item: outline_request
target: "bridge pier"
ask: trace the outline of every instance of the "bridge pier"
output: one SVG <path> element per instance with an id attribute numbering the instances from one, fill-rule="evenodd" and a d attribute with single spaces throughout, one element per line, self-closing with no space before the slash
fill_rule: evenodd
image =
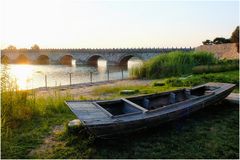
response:
<path id="1" fill-rule="evenodd" d="M 119 65 L 118 62 L 112 61 L 107 61 L 107 66 L 115 66 Z"/>
<path id="2" fill-rule="evenodd" d="M 76 65 L 86 65 L 88 63 L 78 60 L 76 60 Z"/>

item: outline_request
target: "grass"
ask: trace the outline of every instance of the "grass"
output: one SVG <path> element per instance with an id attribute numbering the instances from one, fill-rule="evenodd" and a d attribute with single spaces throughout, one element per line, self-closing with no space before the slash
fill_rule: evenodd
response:
<path id="1" fill-rule="evenodd" d="M 197 66 L 192 68 L 192 72 L 195 74 L 210 73 L 214 73 L 228 71 L 237 70 L 239 68 L 239 64 L 237 63 L 235 64 L 225 64 L 209 65 L 203 65 Z"/>
<path id="2" fill-rule="evenodd" d="M 61 96 L 57 90 L 54 95 L 46 95 L 46 97 L 36 97 L 34 92 L 26 92 L 18 91 L 16 87 L 8 80 L 7 72 L 2 72 L 3 77 L 1 95 L 2 101 L 1 124 L 1 158 L 46 158 L 57 159 L 62 158 L 66 159 L 75 158 L 168 158 L 239 158 L 239 118 L 239 107 L 227 104 L 212 106 L 180 120 L 172 122 L 157 128 L 131 135 L 123 136 L 118 139 L 104 141 L 94 139 L 83 133 L 77 135 L 68 133 L 66 129 L 57 134 L 51 132 L 56 125 L 65 125 L 71 120 L 76 118 L 64 103 L 64 100 L 73 98 L 69 95 Z M 121 90 L 139 90 L 135 95 L 161 92 L 178 88 L 184 87 L 184 84 L 177 86 L 168 84 L 163 86 L 154 85 L 158 82 L 163 82 L 162 78 L 149 85 L 139 85 L 105 86 L 101 86 L 94 88 L 95 96 L 101 99 L 110 99 L 123 97 L 120 93 Z M 214 80 L 237 83 L 239 75 L 238 71 L 219 73 L 200 75 L 195 75 L 186 79 L 190 85 Z M 29 155 L 30 151 L 39 147 L 44 143 L 44 138 L 50 135 L 54 137 L 53 145 L 49 148 L 38 154 Z M 89 99 L 88 95 L 83 95 L 79 99 Z M 61 145 L 54 145 L 55 143 L 60 141 Z"/>
<path id="3" fill-rule="evenodd" d="M 73 114 L 69 111 L 68 113 L 62 114 L 55 114 L 54 116 L 46 117 L 40 117 L 32 118 L 31 121 L 25 121 L 22 125 L 17 128 L 12 129 L 11 133 L 7 135 L 3 135 L 2 134 L 1 151 L 1 158 L 11 159 L 28 158 L 29 158 L 28 153 L 33 149 L 37 147 L 41 144 L 43 143 L 44 137 L 45 137 L 50 134 L 51 131 L 53 127 L 57 125 L 61 125 L 66 122 L 70 119 L 74 119 L 75 118 Z M 2 133 L 3 134 L 3 130 Z"/>
<path id="4" fill-rule="evenodd" d="M 51 129 L 51 127 L 57 124 L 61 124 L 64 120 L 68 119 L 73 116 L 68 108 L 64 104 L 64 100 L 71 99 L 73 98 L 67 94 L 63 96 L 56 90 L 54 95 L 47 95 L 44 97 L 36 97 L 35 92 L 33 91 L 19 91 L 15 81 L 9 79 L 8 66 L 4 65 L 1 71 L 1 140 L 2 138 L 1 147 L 1 158 L 26 158 L 29 151 L 33 148 L 39 145 L 43 141 L 43 137 L 48 134 Z"/>
<path id="5" fill-rule="evenodd" d="M 176 51 L 166 54 L 161 54 L 143 63 L 140 67 L 136 67 L 131 70 L 131 74 L 133 77 L 142 78 L 153 79 L 167 77 L 174 76 L 178 76 L 191 73 L 194 66 L 203 65 L 216 64 L 219 60 L 215 58 L 213 54 L 206 52 L 197 52 L 193 51 L 189 52 Z"/>
<path id="6" fill-rule="evenodd" d="M 213 73 L 197 75 L 193 75 L 186 78 L 181 78 L 177 77 L 166 79 L 166 84 L 170 86 L 176 87 L 185 86 L 194 86 L 205 83 L 210 82 L 216 82 L 231 83 L 236 84 L 238 87 L 239 83 L 239 70 L 235 70 L 235 71 L 224 72 L 218 73 Z"/>
<path id="7" fill-rule="evenodd" d="M 181 158 L 238 158 L 238 133 L 239 135 L 238 126 L 239 128 L 238 119 L 238 107 L 227 108 L 230 106 L 213 106 L 209 108 L 201 111 L 187 118 L 167 124 L 161 127 L 149 130 L 148 132 L 135 134 L 130 137 L 121 137 L 124 138 L 108 142 L 100 142 L 95 145 L 96 149 L 93 158 L 141 158 L 145 159 L 150 158 L 174 158 L 172 159 Z M 111 150 L 111 152 L 107 151 Z"/>
<path id="8" fill-rule="evenodd" d="M 100 95 L 105 99 L 112 99 L 121 97 L 125 97 L 128 95 L 125 95 L 121 94 L 121 91 L 124 90 L 132 90 L 136 91 L 137 90 L 139 92 L 135 92 L 137 93 L 130 95 L 132 96 L 142 94 L 158 93 L 166 91 L 174 90 L 178 88 L 183 88 L 181 87 L 164 86 L 158 87 L 160 86 L 154 86 L 154 81 L 152 84 L 148 85 L 128 85 L 110 86 L 106 86 L 108 85 L 96 87 L 94 89 L 95 96 L 99 96 Z"/>
<path id="9" fill-rule="evenodd" d="M 145 159 L 150 158 L 172 158 L 170 159 L 182 158 L 239 158 L 239 127 L 238 120 L 239 111 L 238 106 L 230 106 L 226 104 L 219 105 L 209 107 L 178 121 L 174 121 L 156 128 L 150 129 L 126 136 L 119 137 L 118 139 L 106 140 L 95 140 L 90 137 L 86 137 L 83 135 L 67 135 L 63 131 L 62 135 L 56 135 L 55 139 L 58 139 L 66 144 L 62 146 L 56 146 L 49 150 L 33 158 L 75 158 L 98 158 L 103 159 L 108 158 L 113 159 L 122 158 L 120 159 L 131 158 L 141 158 Z"/>

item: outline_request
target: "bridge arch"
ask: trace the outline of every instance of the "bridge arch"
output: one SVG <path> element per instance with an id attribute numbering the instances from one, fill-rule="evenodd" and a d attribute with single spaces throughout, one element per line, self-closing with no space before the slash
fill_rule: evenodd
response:
<path id="1" fill-rule="evenodd" d="M 72 55 L 68 54 L 69 55 L 65 55 L 61 57 L 60 56 L 59 63 L 62 65 L 72 65 L 72 60 L 74 59 Z"/>
<path id="2" fill-rule="evenodd" d="M 40 55 L 36 60 L 36 64 L 49 64 L 50 63 L 49 58 L 47 55 Z"/>
<path id="3" fill-rule="evenodd" d="M 30 63 L 30 59 L 28 58 L 29 57 L 24 54 L 20 54 L 16 59 L 15 62 L 18 64 L 29 64 Z"/>
<path id="4" fill-rule="evenodd" d="M 98 60 L 101 59 L 107 60 L 101 55 L 93 55 L 89 57 L 90 58 L 87 58 L 86 62 L 88 63 L 86 64 L 97 66 L 98 64 Z"/>
<path id="5" fill-rule="evenodd" d="M 1 57 L 1 61 L 2 65 L 4 63 L 9 63 L 9 59 L 10 60 L 8 56 L 4 55 L 2 55 Z"/>
<path id="6" fill-rule="evenodd" d="M 143 61 L 143 59 L 141 57 L 133 55 L 125 55 L 121 57 L 118 63 L 120 66 L 127 66 L 128 65 L 128 61 L 132 58 L 136 58 Z"/>

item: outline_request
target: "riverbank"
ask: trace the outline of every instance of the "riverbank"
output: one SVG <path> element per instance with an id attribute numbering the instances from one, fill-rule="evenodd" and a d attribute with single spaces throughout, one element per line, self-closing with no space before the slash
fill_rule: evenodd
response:
<path id="1" fill-rule="evenodd" d="M 41 158 L 57 159 L 61 158 L 65 159 L 88 158 L 171 158 L 239 158 L 239 106 L 226 103 L 218 104 L 206 108 L 187 117 L 150 130 L 108 141 L 102 141 L 96 140 L 82 133 L 76 135 L 67 133 L 66 124 L 71 120 L 76 119 L 75 116 L 64 103 L 65 100 L 73 100 L 110 99 L 126 97 L 120 94 L 120 90 L 125 89 L 133 89 L 139 91 L 133 95 L 146 94 L 167 91 L 188 86 L 173 87 L 169 85 L 161 86 L 155 85 L 155 82 L 162 82 L 168 79 L 159 79 L 157 80 L 124 80 L 105 82 L 94 85 L 93 84 L 69 86 L 65 86 L 61 88 L 50 88 L 47 90 L 41 89 L 37 90 L 32 94 L 27 95 L 26 101 L 17 101 L 15 106 L 19 106 L 18 108 L 14 108 L 10 115 L 14 118 L 14 114 L 18 118 L 14 122 L 12 128 L 2 128 L 2 145 L 1 143 L 2 158 Z M 234 82 L 239 79 L 239 71 L 226 72 L 211 74 L 205 74 L 204 80 L 213 81 L 217 77 L 221 77 L 216 80 L 228 80 Z M 201 75 L 194 75 L 188 78 L 198 83 L 204 82 Z M 240 92 L 237 88 L 234 92 Z M 18 120 L 23 116 L 24 120 Z M 225 79 L 221 78 L 223 76 L 227 77 Z"/>
<path id="2" fill-rule="evenodd" d="M 106 87 L 123 86 L 121 87 L 127 86 L 125 87 L 132 86 L 149 86 L 155 80 L 137 80 L 126 79 L 122 80 L 115 80 L 105 81 L 90 83 L 84 83 L 69 85 L 60 86 L 56 87 L 52 87 L 44 88 L 46 87 L 39 88 L 34 90 L 37 96 L 44 96 L 47 94 L 54 95 L 56 91 L 63 95 L 69 94 L 70 95 L 75 99 L 80 98 L 84 96 L 90 98 L 94 98 L 94 89 L 96 89 L 96 87 L 103 87 L 108 88 Z"/>

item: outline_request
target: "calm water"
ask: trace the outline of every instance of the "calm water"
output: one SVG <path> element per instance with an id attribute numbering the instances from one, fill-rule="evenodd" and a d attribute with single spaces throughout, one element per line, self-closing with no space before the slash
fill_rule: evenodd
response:
<path id="1" fill-rule="evenodd" d="M 109 80 L 122 79 L 122 68 L 115 66 L 106 66 L 106 61 L 102 60 L 98 60 L 98 66 L 78 66 L 74 65 L 70 66 L 60 65 L 28 65 L 10 64 L 9 69 L 10 77 L 16 80 L 18 85 L 20 89 L 28 89 L 41 87 L 45 87 L 45 74 L 47 79 L 47 87 L 53 86 L 68 85 L 70 84 L 70 72 L 71 74 L 71 84 L 90 82 L 90 72 L 92 72 L 92 81 L 94 82 L 108 80 L 107 71 L 108 68 L 109 72 Z M 130 59 L 127 66 L 123 67 L 123 77 L 125 78 L 129 77 L 129 69 L 133 67 L 142 63 L 142 61 L 137 59 Z"/>

